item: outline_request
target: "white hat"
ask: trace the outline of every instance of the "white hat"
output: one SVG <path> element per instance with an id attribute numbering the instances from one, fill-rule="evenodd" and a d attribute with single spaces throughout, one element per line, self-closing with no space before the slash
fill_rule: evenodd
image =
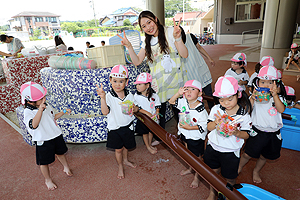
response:
<path id="1" fill-rule="evenodd" d="M 219 77 L 215 85 L 215 92 L 213 93 L 213 97 L 214 96 L 222 98 L 231 96 L 237 93 L 237 92 L 239 88 L 238 81 L 233 77 L 229 75 L 225 75 L 227 76 L 223 76 Z"/>
<path id="2" fill-rule="evenodd" d="M 128 70 L 125 66 L 121 65 L 115 65 L 112 69 L 110 75 L 110 77 L 121 78 L 128 78 Z"/>
<path id="3" fill-rule="evenodd" d="M 25 104 L 25 99 L 29 101 L 37 101 L 41 99 L 47 94 L 47 90 L 46 88 L 41 86 L 41 85 L 34 82 L 27 82 L 21 86 L 20 91 L 22 99 L 21 98 L 22 104 Z"/>
<path id="4" fill-rule="evenodd" d="M 241 53 L 237 53 L 232 57 L 231 61 L 236 62 L 244 61 L 245 64 L 243 65 L 247 66 L 246 55 L 247 54 Z"/>
<path id="5" fill-rule="evenodd" d="M 198 89 L 199 89 L 200 93 L 202 90 L 202 86 L 200 82 L 196 80 L 190 80 L 186 82 L 184 86 L 185 87 L 192 87 Z"/>
<path id="6" fill-rule="evenodd" d="M 278 74 L 277 69 L 273 66 L 265 66 L 261 68 L 257 77 L 261 78 L 259 79 L 272 80 L 277 80 L 278 78 Z"/>
<path id="7" fill-rule="evenodd" d="M 266 56 L 262 57 L 262 59 L 260 60 L 260 64 L 263 66 L 274 66 L 274 58 L 270 56 Z"/>

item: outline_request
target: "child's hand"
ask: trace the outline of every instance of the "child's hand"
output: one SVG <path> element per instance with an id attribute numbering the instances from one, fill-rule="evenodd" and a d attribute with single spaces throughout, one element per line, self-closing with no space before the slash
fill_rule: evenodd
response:
<path id="1" fill-rule="evenodd" d="M 181 97 L 184 93 L 185 91 L 185 88 L 184 87 L 180 87 L 178 91 L 178 93 Z"/>
<path id="2" fill-rule="evenodd" d="M 43 110 L 46 109 L 46 103 L 45 105 L 46 98 L 43 98 L 42 102 L 39 106 L 39 110 L 45 111 Z"/>
<path id="3" fill-rule="evenodd" d="M 64 114 L 68 114 L 68 116 L 71 112 L 71 109 L 64 109 L 63 112 Z"/>
<path id="4" fill-rule="evenodd" d="M 179 127 L 184 129 L 189 130 L 191 126 L 184 121 L 183 121 L 179 123 Z"/>
<path id="5" fill-rule="evenodd" d="M 98 95 L 102 98 L 103 98 L 104 100 L 106 95 L 104 89 L 103 91 L 103 86 L 101 82 L 101 88 L 99 88 L 99 87 L 96 83 L 97 90 L 96 90 Z"/>
<path id="6" fill-rule="evenodd" d="M 277 89 L 276 81 L 273 82 L 273 86 L 274 87 L 270 88 L 270 91 L 273 97 L 277 96 L 278 94 L 278 87 Z"/>
<path id="7" fill-rule="evenodd" d="M 254 87 L 253 90 L 252 94 L 250 98 L 255 101 L 257 99 L 257 95 L 255 95 L 256 93 L 256 89 Z"/>

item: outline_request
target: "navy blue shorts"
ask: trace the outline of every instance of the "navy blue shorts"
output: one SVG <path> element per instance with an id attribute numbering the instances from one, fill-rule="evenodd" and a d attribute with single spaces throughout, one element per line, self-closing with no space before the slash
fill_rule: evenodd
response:
<path id="1" fill-rule="evenodd" d="M 180 134 L 180 136 L 181 140 L 185 142 L 187 144 L 187 148 L 196 156 L 199 157 L 201 154 L 201 157 L 204 153 L 204 145 L 205 141 L 201 139 L 197 140 L 190 139 L 186 139 L 184 135 L 182 134 Z"/>
<path id="2" fill-rule="evenodd" d="M 207 145 L 206 148 L 203 158 L 204 159 L 204 163 L 208 165 L 211 169 L 216 169 L 221 168 L 221 174 L 224 178 L 229 179 L 236 179 L 238 175 L 239 158 L 235 156 L 234 152 L 220 152 L 215 150 L 210 146 L 212 145 Z"/>
<path id="3" fill-rule="evenodd" d="M 276 136 L 281 133 L 279 129 L 277 132 L 265 132 L 258 130 L 255 126 L 251 126 L 253 130 L 258 133 L 256 136 L 250 136 L 247 140 L 245 147 L 245 153 L 249 155 L 250 157 L 255 158 L 259 158 L 261 154 L 264 158 L 271 160 L 274 160 L 280 157 L 280 153 L 282 144 L 282 138 L 281 140 Z"/>
<path id="4" fill-rule="evenodd" d="M 133 149 L 136 147 L 136 143 L 134 133 L 135 132 L 128 127 L 130 126 L 125 126 L 127 127 L 120 127 L 120 128 L 116 130 L 112 130 L 108 132 L 107 142 L 106 147 L 110 149 L 121 149 L 124 147 L 127 149 Z"/>
<path id="5" fill-rule="evenodd" d="M 297 60 L 293 58 L 293 61 L 297 64 L 298 64 L 298 60 Z M 288 64 L 289 58 L 287 58 L 285 64 Z M 292 62 L 291 61 L 291 63 L 292 63 Z"/>
<path id="6" fill-rule="evenodd" d="M 137 120 L 136 129 L 135 127 L 135 132 L 139 134 L 149 134 L 149 132 L 151 132 L 149 128 L 142 122 L 139 120 Z"/>
<path id="7" fill-rule="evenodd" d="M 59 136 L 49 141 L 44 141 L 43 145 L 40 146 L 36 145 L 36 161 L 37 165 L 47 165 L 53 163 L 55 160 L 55 155 L 61 155 L 65 154 L 68 150 L 62 135 Z"/>

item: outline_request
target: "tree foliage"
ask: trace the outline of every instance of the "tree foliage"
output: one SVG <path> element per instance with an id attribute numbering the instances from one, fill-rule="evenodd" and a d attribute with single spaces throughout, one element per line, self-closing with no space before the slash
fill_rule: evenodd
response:
<path id="1" fill-rule="evenodd" d="M 183 11 L 183 1 L 181 0 L 165 0 L 165 18 L 172 18 L 174 17 L 176 13 L 182 13 Z M 189 3 L 189 0 L 186 0 L 185 3 L 184 8 L 184 12 L 189 12 L 197 10 L 193 8 L 192 8 Z"/>
<path id="2" fill-rule="evenodd" d="M 64 22 L 62 23 L 61 24 L 61 29 L 65 31 L 72 32 L 74 33 L 72 34 L 75 34 L 80 31 L 81 31 L 82 28 L 77 25 L 77 22 Z"/>
<path id="3" fill-rule="evenodd" d="M 123 22 L 123 26 L 131 26 L 131 23 L 129 19 L 125 19 Z"/>

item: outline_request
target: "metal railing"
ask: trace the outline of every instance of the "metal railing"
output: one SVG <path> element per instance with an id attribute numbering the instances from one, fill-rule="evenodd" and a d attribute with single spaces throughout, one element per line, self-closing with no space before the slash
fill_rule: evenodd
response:
<path id="1" fill-rule="evenodd" d="M 245 40 L 256 39 L 257 37 L 257 41 L 258 43 L 261 37 L 262 37 L 262 33 L 263 29 L 252 29 L 254 30 L 243 31 L 242 34 L 242 43 L 243 45 Z M 254 35 L 255 35 L 255 36 L 247 38 L 245 38 L 245 34 L 252 33 L 254 32 L 257 32 L 257 36 L 256 34 L 251 34 Z"/>

